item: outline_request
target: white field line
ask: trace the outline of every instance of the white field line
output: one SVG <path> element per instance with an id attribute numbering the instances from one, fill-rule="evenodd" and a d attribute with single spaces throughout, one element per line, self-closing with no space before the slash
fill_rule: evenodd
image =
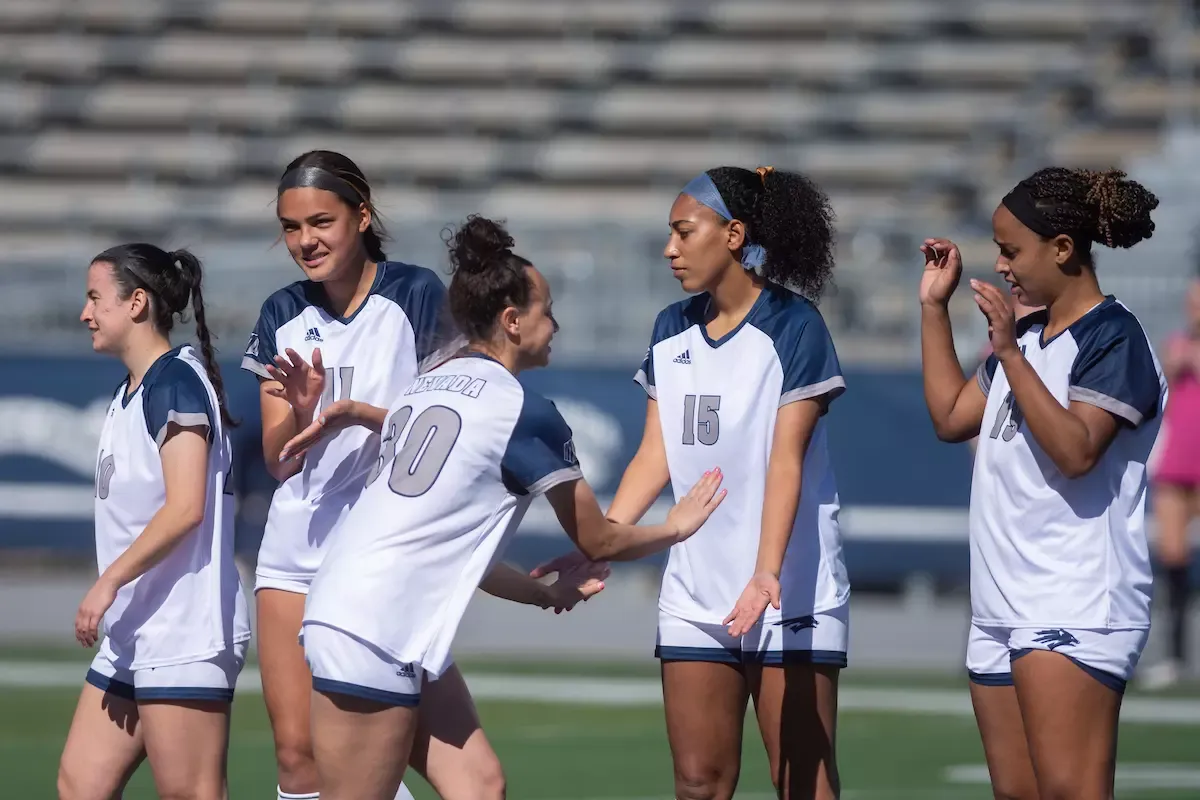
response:
<path id="1" fill-rule="evenodd" d="M 613 678 L 473 673 L 466 676 L 472 694 L 478 699 L 609 706 L 649 706 L 661 704 L 661 687 L 657 678 Z M 839 693 L 839 706 L 842 710 L 970 717 L 973 713 L 969 696 L 965 690 L 843 687 Z M 0 661 L 0 688 L 67 688 L 81 685 L 87 666 L 60 662 Z M 1200 726 L 1200 700 L 1180 698 L 1161 699 L 1133 697 L 1124 701 L 1121 712 L 1123 721 L 1179 726 Z M 261 693 L 261 679 L 257 668 L 245 668 L 238 681 L 238 692 Z"/>

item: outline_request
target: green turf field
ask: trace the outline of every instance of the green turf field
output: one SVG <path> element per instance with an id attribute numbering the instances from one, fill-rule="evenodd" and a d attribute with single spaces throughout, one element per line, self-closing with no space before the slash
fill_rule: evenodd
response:
<path id="1" fill-rule="evenodd" d="M 484 725 L 505 766 L 512 798 L 591 800 L 671 798 L 670 764 L 660 707 L 632 700 L 623 705 L 583 705 L 507 700 L 479 700 Z M 851 708 L 841 713 L 838 746 L 846 799 L 987 798 L 991 793 L 981 783 L 982 754 L 972 719 L 959 711 L 889 712 Z M 56 765 L 78 688 L 9 688 L 0 688 L 0 774 L 4 774 L 6 797 L 52 798 Z M 1129 787 L 1118 789 L 1118 797 L 1162 800 L 1200 797 L 1200 719 L 1194 724 L 1126 723 L 1121 734 L 1121 769 Z M 230 763 L 230 795 L 234 800 L 275 796 L 270 732 L 260 695 L 243 691 L 235 704 Z M 589 677 L 624 678 L 627 685 L 645 686 L 655 673 L 653 664 L 634 665 L 481 663 L 468 661 L 462 665 L 468 677 L 489 676 L 489 681 L 526 678 L 582 681 Z M 966 685 L 953 677 L 846 672 L 844 688 L 906 701 L 932 694 L 952 697 Z M 773 796 L 757 732 L 747 727 L 745 766 L 738 796 L 747 799 Z M 61 652 L 0 650 L 4 663 L 64 656 Z M 130 800 L 155 797 L 149 775 L 139 773 L 126 797 Z M 435 797 L 417 776 L 410 777 L 410 785 L 419 800 Z M 1184 702 L 1192 702 L 1197 692 L 1185 689 L 1174 694 Z M 68 656 L 67 664 L 79 664 L 78 656 Z"/>

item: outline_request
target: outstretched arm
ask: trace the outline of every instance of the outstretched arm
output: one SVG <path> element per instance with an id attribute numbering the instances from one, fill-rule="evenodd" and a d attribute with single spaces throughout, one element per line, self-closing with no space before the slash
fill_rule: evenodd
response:
<path id="1" fill-rule="evenodd" d="M 604 589 L 604 581 L 611 572 L 607 565 L 587 563 L 591 566 L 584 566 L 576 571 L 561 571 L 557 580 L 551 584 L 543 583 L 506 564 L 497 564 L 481 583 L 479 588 L 487 593 L 499 598 L 542 608 L 555 608 L 556 612 L 569 611 L 580 601 L 585 601 Z"/>
<path id="2" fill-rule="evenodd" d="M 279 461 L 298 463 L 305 453 L 320 441 L 344 429 L 355 425 L 365 427 L 375 433 L 380 433 L 385 425 L 388 410 L 357 401 L 345 399 L 337 401 L 324 410 L 304 429 L 287 441 L 279 453 Z"/>
<path id="3" fill-rule="evenodd" d="M 635 560 L 665 549 L 689 537 L 698 530 L 724 498 L 725 490 L 717 492 L 722 478 L 720 470 L 714 469 L 706 474 L 672 510 L 664 524 L 639 526 L 611 521 L 603 515 L 591 487 L 582 479 L 562 483 L 550 489 L 546 494 L 562 526 L 572 540 L 590 560 Z"/>

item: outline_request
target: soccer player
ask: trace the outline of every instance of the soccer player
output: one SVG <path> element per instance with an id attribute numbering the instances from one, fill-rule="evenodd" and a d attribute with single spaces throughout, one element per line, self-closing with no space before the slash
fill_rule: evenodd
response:
<path id="1" fill-rule="evenodd" d="M 922 247 L 926 262 L 921 284 L 922 348 L 926 401 L 938 437 L 949 442 L 980 436 L 974 468 L 970 514 L 972 623 L 966 657 L 973 701 L 995 795 L 1006 798 L 1103 798 L 1113 792 L 1118 718 L 1122 694 L 1144 648 L 1150 624 L 1151 570 L 1145 529 L 1146 463 L 1158 432 L 1167 393 L 1164 377 L 1140 323 L 1126 307 L 1098 287 L 1092 243 L 1128 248 L 1153 234 L 1156 197 L 1122 173 L 1046 168 L 1021 181 L 1003 200 L 991 218 L 999 255 L 995 268 L 1018 303 L 1045 307 L 1017 322 L 999 287 L 972 280 L 975 301 L 987 318 L 993 352 L 971 380 L 964 377 L 955 356 L 947 305 L 962 272 L 959 250 L 949 239 L 928 239 Z"/>
<path id="2" fill-rule="evenodd" d="M 119 358 L 129 372 L 115 392 L 102 429 L 95 479 L 96 546 L 100 576 L 80 605 L 75 622 L 76 639 L 87 648 L 103 638 L 87 675 L 63 753 L 58 776 L 58 796 L 67 800 L 107 800 L 119 793 L 144 757 L 149 759 L 159 795 L 219 800 L 225 796 L 225 771 L 231 703 L 250 635 L 247 611 L 233 557 L 233 499 L 227 488 L 232 453 L 227 430 L 231 423 L 205 317 L 201 263 L 188 251 L 166 252 L 150 244 L 128 244 L 106 250 L 91 261 L 81 320 L 91 332 L 93 350 Z M 168 333 L 191 304 L 201 354 L 186 344 L 172 348 Z"/>
<path id="3" fill-rule="evenodd" d="M 363 173 L 346 155 L 314 150 L 289 163 L 278 185 L 277 211 L 285 244 L 306 278 L 273 293 L 264 304 L 241 366 L 259 376 L 264 454 L 269 472 L 280 482 L 271 503 L 257 565 L 258 648 L 265 698 L 275 738 L 280 800 L 312 800 L 321 794 L 313 757 L 309 708 L 312 678 L 298 640 L 305 596 L 325 554 L 330 534 L 358 499 L 378 448 L 378 434 L 356 425 L 323 437 L 303 455 L 279 459 L 284 445 L 343 400 L 385 409 L 454 336 L 445 322 L 445 287 L 432 270 L 387 260 L 381 246 L 385 236 Z M 445 677 L 425 693 L 421 727 L 414 750 L 414 765 L 446 800 L 497 800 L 505 794 L 501 765 L 482 731 L 461 676 L 452 664 Z M 552 589 L 502 565 L 483 588 L 508 599 L 564 610 L 603 588 L 604 568 L 566 570 Z M 396 800 L 410 797 L 403 787 Z"/>
<path id="4" fill-rule="evenodd" d="M 823 414 L 845 386 L 831 337 L 815 304 L 833 272 L 834 225 L 827 196 L 804 176 L 763 167 L 755 171 L 720 166 L 689 181 L 671 207 L 665 257 L 689 298 L 665 308 L 655 321 L 650 348 L 636 378 L 648 395 L 644 437 L 618 488 L 608 518 L 625 524 L 639 520 L 668 483 L 679 498 L 711 462 L 725 464 L 725 481 L 731 495 L 699 534 L 671 549 L 660 592 L 656 655 L 661 661 L 667 730 L 674 763 L 675 798 L 732 798 L 740 770 L 743 723 L 749 698 L 753 699 L 774 782 L 782 797 L 835 797 L 839 787 L 835 747 L 838 672 L 847 665 L 849 588 L 837 519 L 839 499 L 828 453 Z M 574 554 L 547 567 L 573 566 Z"/>
<path id="5" fill-rule="evenodd" d="M 568 427 L 550 401 L 521 387 L 517 373 L 547 364 L 555 323 L 548 283 L 529 261 L 511 252 L 512 239 L 493 221 L 472 216 L 451 240 L 453 275 L 449 290 L 450 310 L 469 343 L 461 353 L 421 376 L 398 395 L 390 411 L 365 408 L 366 418 L 353 420 L 383 433 L 366 490 L 340 525 L 309 594 L 303 621 L 303 644 L 313 676 L 311 729 L 324 800 L 389 800 L 400 783 L 417 730 L 417 706 L 422 693 L 442 682 L 459 620 L 476 589 L 499 557 L 534 497 L 545 493 L 567 533 L 593 559 L 640 557 L 686 538 L 698 529 L 724 496 L 716 494 L 721 473 L 711 469 L 670 513 L 666 525 L 635 527 L 606 521 L 580 471 Z"/>

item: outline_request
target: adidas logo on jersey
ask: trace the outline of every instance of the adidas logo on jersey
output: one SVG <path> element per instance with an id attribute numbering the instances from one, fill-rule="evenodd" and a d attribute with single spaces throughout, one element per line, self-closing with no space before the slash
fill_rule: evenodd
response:
<path id="1" fill-rule="evenodd" d="M 690 350 L 685 350 L 683 353 L 673 359 L 673 362 L 675 363 L 691 365 Z"/>
<path id="2" fill-rule="evenodd" d="M 317 327 L 313 327 L 308 329 L 304 340 L 305 342 L 314 341 L 319 342 L 323 341 Z"/>

